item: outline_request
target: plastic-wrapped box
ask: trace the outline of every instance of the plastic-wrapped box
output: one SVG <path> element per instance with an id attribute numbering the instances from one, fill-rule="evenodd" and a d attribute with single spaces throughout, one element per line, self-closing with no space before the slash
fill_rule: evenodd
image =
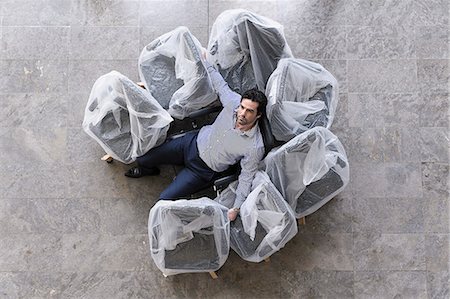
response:
<path id="1" fill-rule="evenodd" d="M 240 94 L 252 88 L 257 88 L 264 91 L 269 77 L 277 66 L 278 61 L 282 58 L 291 57 L 293 56 L 285 38 L 282 25 L 270 19 L 242 9 L 224 11 L 218 16 L 212 26 L 208 47 L 208 61 L 219 70 L 219 71 L 232 90 Z"/>
<path id="2" fill-rule="evenodd" d="M 273 134 L 277 140 L 283 141 L 287 141 L 311 128 L 318 126 L 329 128 L 333 121 L 338 101 L 338 84 L 336 79 L 324 67 L 319 64 L 300 59 L 289 58 L 280 60 L 278 66 L 269 78 L 266 89 L 266 95 L 268 99 L 267 112 L 268 118 L 271 125 Z"/>
<path id="3" fill-rule="evenodd" d="M 289 204 L 285 201 L 280 193 L 272 183 L 265 172 L 259 171 L 255 176 L 252 186 L 252 191 L 240 208 L 240 213 L 236 219 L 230 225 L 230 246 L 242 259 L 252 262 L 260 262 L 281 249 L 290 240 L 297 234 L 297 225 L 294 214 Z M 236 182 L 234 182 L 215 199 L 220 203 L 231 207 L 234 201 L 235 195 Z"/>
<path id="4" fill-rule="evenodd" d="M 190 113 L 207 106 L 217 100 L 217 95 L 213 88 L 206 69 L 201 59 L 202 51 L 202 47 L 200 43 L 191 33 L 186 27 L 179 27 L 154 40 L 143 49 L 139 58 L 139 75 L 145 86 L 155 98 L 174 118 L 183 119 Z"/>
<path id="5" fill-rule="evenodd" d="M 295 214 L 296 218 L 300 218 L 308 215 L 314 212 L 343 190 L 349 181 L 349 166 L 347 157 L 344 149 L 341 143 L 337 137 L 327 129 L 322 127 L 315 127 L 294 138 L 282 146 L 274 149 L 268 154 L 264 160 L 265 170 L 273 183 L 283 196 L 289 203 Z"/>
<path id="6" fill-rule="evenodd" d="M 106 152 L 115 159 L 127 164 L 132 162 L 139 156 L 143 155 L 150 149 L 160 144 L 165 140 L 167 131 L 173 119 L 147 91 L 138 86 L 129 79 L 115 70 L 102 76 L 95 82 L 89 97 L 84 116 L 83 127 L 84 131 L 98 142 Z"/>
<path id="7" fill-rule="evenodd" d="M 151 255 L 158 268 L 166 275 L 172 275 L 181 273 L 202 272 L 209 272 L 218 270 L 225 262 L 229 253 L 229 221 L 227 215 L 227 208 L 208 198 L 201 198 L 196 200 L 158 201 L 150 211 L 148 227 Z"/>

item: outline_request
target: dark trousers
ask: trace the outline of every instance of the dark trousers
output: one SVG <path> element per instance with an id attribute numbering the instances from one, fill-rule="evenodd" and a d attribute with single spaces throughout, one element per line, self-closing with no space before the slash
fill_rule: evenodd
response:
<path id="1" fill-rule="evenodd" d="M 172 200 L 188 196 L 205 188 L 216 178 L 218 173 L 209 168 L 203 160 L 199 156 L 197 145 L 197 138 L 198 132 L 189 132 L 183 136 L 167 142 L 149 151 L 144 155 L 135 159 L 140 167 L 149 168 L 164 164 L 181 165 L 185 166 L 177 175 L 173 181 L 160 195 L 159 199 Z"/>

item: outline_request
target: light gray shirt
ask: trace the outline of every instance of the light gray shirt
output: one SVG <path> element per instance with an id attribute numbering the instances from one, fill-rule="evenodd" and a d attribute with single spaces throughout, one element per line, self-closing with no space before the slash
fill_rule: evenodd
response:
<path id="1" fill-rule="evenodd" d="M 205 126 L 201 129 L 197 138 L 197 145 L 201 159 L 212 169 L 217 172 L 225 171 L 229 166 L 236 164 L 240 159 L 241 171 L 238 180 L 238 185 L 236 191 L 236 199 L 233 207 L 239 208 L 247 197 L 251 190 L 251 185 L 259 163 L 264 154 L 264 147 L 263 140 L 258 125 L 247 131 L 241 131 L 235 128 L 237 107 L 239 107 L 241 98 L 239 94 L 231 90 L 218 71 L 206 62 L 208 72 L 212 81 L 213 87 L 218 94 L 223 108 L 212 125 Z"/>

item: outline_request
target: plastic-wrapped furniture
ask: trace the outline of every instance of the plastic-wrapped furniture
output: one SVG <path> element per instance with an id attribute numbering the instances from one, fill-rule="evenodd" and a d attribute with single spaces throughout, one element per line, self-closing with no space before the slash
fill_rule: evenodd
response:
<path id="1" fill-rule="evenodd" d="M 151 255 L 158 268 L 166 275 L 195 272 L 212 272 L 218 270 L 225 262 L 229 253 L 229 221 L 227 217 L 227 208 L 208 198 L 201 198 L 196 200 L 158 201 L 150 211 L 148 227 Z"/>
<path id="2" fill-rule="evenodd" d="M 243 259 L 251 262 L 260 262 L 266 259 L 279 250 L 291 239 L 297 234 L 297 225 L 294 214 L 289 204 L 285 201 L 280 193 L 272 183 L 265 172 L 259 171 L 255 176 L 252 186 L 252 191 L 240 208 L 240 215 L 230 225 L 230 244 L 232 249 Z M 234 182 L 217 197 L 216 201 L 229 207 L 233 205 L 235 194 L 236 182 Z"/>
<path id="3" fill-rule="evenodd" d="M 167 131 L 173 119 L 148 92 L 134 83 L 130 79 L 115 71 L 102 76 L 94 83 L 85 111 L 83 126 L 84 131 L 98 142 L 107 153 L 115 159 L 127 164 L 133 162 L 135 158 L 146 153 L 150 149 L 160 144 L 165 140 Z"/>
<path id="4" fill-rule="evenodd" d="M 186 27 L 179 27 L 174 30 L 167 33 L 154 40 L 143 49 L 139 58 L 139 75 L 146 88 L 165 109 L 168 109 L 169 114 L 175 118 L 182 119 L 190 113 L 207 106 L 217 100 L 217 95 L 214 90 L 210 81 L 209 76 L 201 58 L 202 52 L 202 48 L 200 43 L 191 33 Z"/>
<path id="5" fill-rule="evenodd" d="M 287 141 L 309 129 L 319 126 L 330 128 L 333 120 L 338 100 L 338 84 L 336 79 L 324 67 L 319 64 L 300 59 L 289 58 L 280 60 L 278 66 L 269 78 L 266 89 L 266 95 L 268 99 L 267 112 L 269 121 L 271 124 L 273 134 L 277 140 L 283 141 Z"/>
<path id="6" fill-rule="evenodd" d="M 292 57 L 292 54 L 284 36 L 282 25 L 268 18 L 240 9 L 235 10 L 228 10 L 220 14 L 215 21 L 212 27 L 208 47 L 208 61 L 219 70 L 231 89 L 240 94 L 252 88 L 257 88 L 264 91 L 269 77 L 275 69 L 280 58 Z"/>
<path id="7" fill-rule="evenodd" d="M 282 146 L 271 151 L 264 160 L 265 170 L 274 184 L 292 208 L 295 214 L 296 218 L 301 218 L 314 212 L 343 190 L 349 181 L 349 166 L 347 157 L 344 149 L 341 143 L 337 137 L 327 129 L 322 127 L 316 127 L 305 132 L 294 138 Z"/>

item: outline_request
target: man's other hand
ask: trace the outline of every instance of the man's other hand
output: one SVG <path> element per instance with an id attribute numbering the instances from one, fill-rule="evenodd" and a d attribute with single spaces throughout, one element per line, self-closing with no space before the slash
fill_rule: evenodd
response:
<path id="1" fill-rule="evenodd" d="M 228 217 L 230 221 L 234 221 L 236 218 L 239 212 L 239 209 L 235 208 L 233 208 L 228 210 Z"/>

